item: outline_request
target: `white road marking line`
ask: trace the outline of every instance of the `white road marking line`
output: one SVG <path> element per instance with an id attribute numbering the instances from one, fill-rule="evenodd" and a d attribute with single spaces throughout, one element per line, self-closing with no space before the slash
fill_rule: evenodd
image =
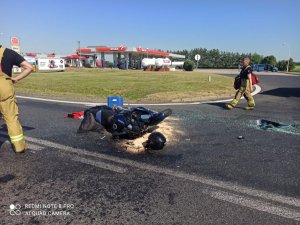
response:
<path id="1" fill-rule="evenodd" d="M 283 206 L 279 206 L 274 203 L 263 201 L 264 198 L 269 201 L 273 201 L 291 206 L 300 207 L 300 199 L 280 195 L 250 188 L 235 184 L 234 183 L 221 181 L 210 179 L 203 177 L 169 169 L 134 161 L 135 160 L 124 159 L 99 153 L 91 152 L 86 150 L 78 149 L 52 142 L 30 137 L 26 137 L 27 140 L 36 144 L 42 145 L 60 150 L 62 150 L 80 155 L 91 156 L 101 159 L 108 160 L 113 162 L 138 168 L 139 169 L 146 170 L 191 181 L 198 182 L 213 187 L 236 192 L 237 193 L 248 195 L 248 197 L 226 192 L 227 191 L 205 189 L 203 193 L 207 194 L 213 198 L 239 205 L 286 218 L 298 221 L 300 221 L 300 210 L 292 209 Z M 76 161 L 121 173 L 125 173 L 127 169 L 113 165 L 79 157 L 76 157 L 71 160 Z M 253 199 L 249 197 L 258 197 L 263 200 Z"/>
<path id="2" fill-rule="evenodd" d="M 201 104 L 216 103 L 229 102 L 233 100 L 231 99 L 228 99 L 224 100 L 210 101 L 202 102 Z M 255 85 L 255 91 L 250 94 L 253 96 L 254 96 L 261 92 L 261 90 L 262 90 L 260 86 L 255 84 L 254 87 Z M 243 99 L 244 99 L 244 97 L 240 98 Z"/>
<path id="3" fill-rule="evenodd" d="M 96 161 L 80 157 L 75 157 L 70 159 L 77 162 L 79 162 L 90 165 L 100 168 L 108 170 L 119 173 L 126 173 L 128 169 L 124 168 L 110 164 L 99 161 Z"/>
<path id="4" fill-rule="evenodd" d="M 257 210 L 275 215 L 298 221 L 300 221 L 300 210 L 295 210 L 284 207 L 275 206 L 274 204 L 268 203 L 260 200 L 247 198 L 247 197 L 229 193 L 223 191 L 209 190 L 205 190 L 204 192 L 213 198 L 228 202 L 230 202 L 234 204 L 243 206 Z"/>
<path id="5" fill-rule="evenodd" d="M 84 102 L 69 101 L 63 100 L 50 99 L 42 98 L 34 97 L 22 96 L 18 95 L 15 97 L 22 99 L 26 99 L 39 101 L 50 102 L 58 103 L 73 104 L 86 105 L 90 104 L 94 104 L 96 103 Z M 98 103 L 101 104 L 103 103 Z"/>
<path id="6" fill-rule="evenodd" d="M 268 192 L 267 191 L 257 190 L 239 185 L 235 184 L 235 183 L 216 180 L 211 179 L 197 175 L 193 175 L 183 172 L 147 164 L 148 163 L 137 162 L 133 160 L 120 158 L 99 153 L 87 151 L 88 150 L 78 149 L 49 141 L 30 137 L 26 137 L 26 139 L 32 142 L 43 145 L 60 150 L 86 156 L 92 156 L 101 159 L 107 160 L 129 166 L 162 174 L 175 177 L 200 183 L 214 187 L 236 192 L 238 193 L 260 198 L 285 204 L 292 206 L 300 207 L 300 199 L 281 195 Z"/>
<path id="7" fill-rule="evenodd" d="M 28 143 L 28 149 L 31 150 L 36 151 L 40 151 L 46 148 L 43 146 L 36 145 L 31 143 Z"/>
<path id="8" fill-rule="evenodd" d="M 80 157 L 75 157 L 71 159 L 71 160 L 79 162 L 90 165 L 104 169 L 113 171 L 114 172 L 123 173 L 127 172 L 127 169 L 107 163 L 96 161 Z M 40 151 L 46 148 L 44 147 L 46 146 L 42 146 L 31 143 L 30 142 L 35 142 L 31 140 L 33 138 L 26 137 L 24 138 L 28 141 L 30 141 L 27 145 L 28 145 L 28 149 L 32 151 L 32 152 L 36 151 Z M 0 134 L 2 134 L 6 135 L 6 133 L 1 131 L 0 130 Z M 53 145 L 48 145 L 48 147 L 53 147 Z M 56 146 L 57 149 L 60 149 L 59 146 Z"/>
<path id="9" fill-rule="evenodd" d="M 229 102 L 233 99 L 232 98 L 230 99 L 221 100 L 213 101 L 194 102 L 170 103 L 156 103 L 150 104 L 152 103 L 146 104 L 132 104 L 126 103 L 123 105 L 128 106 L 141 106 L 139 105 L 148 106 L 175 106 L 194 105 L 199 105 L 203 104 L 214 103 Z M 105 105 L 108 103 L 101 103 L 83 102 L 79 102 L 62 100 L 48 99 L 44 98 L 30 97 L 17 95 L 17 98 L 24 99 L 39 101 L 48 102 L 60 103 L 69 104 L 73 104 L 89 106 L 90 107 L 98 105 Z M 254 95 L 253 96 L 261 92 L 261 87 L 258 85 L 254 85 L 255 87 L 255 91 L 250 95 Z M 244 98 L 243 96 L 242 100 Z"/>

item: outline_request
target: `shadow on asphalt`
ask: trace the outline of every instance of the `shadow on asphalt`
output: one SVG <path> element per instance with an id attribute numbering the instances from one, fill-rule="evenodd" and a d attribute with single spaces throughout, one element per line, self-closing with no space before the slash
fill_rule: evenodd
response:
<path id="1" fill-rule="evenodd" d="M 36 129 L 36 128 L 28 126 L 22 126 L 23 130 L 27 131 Z M 6 124 L 2 124 L 0 128 L 0 131 L 4 131 L 7 132 L 8 131 L 7 128 Z"/>
<path id="2" fill-rule="evenodd" d="M 226 103 L 206 103 L 209 105 L 216 106 L 225 110 L 227 110 L 226 105 Z"/>
<path id="3" fill-rule="evenodd" d="M 0 131 L 2 131 L 6 133 L 7 134 L 0 133 L 0 147 L 4 141 L 9 139 L 9 137 L 7 132 L 8 132 L 6 124 L 2 124 L 0 127 Z M 36 128 L 27 126 L 22 126 L 22 127 L 24 131 L 34 130 Z"/>
<path id="4" fill-rule="evenodd" d="M 259 93 L 261 94 L 266 95 L 271 95 L 281 97 L 300 97 L 300 88 L 277 88 L 275 89 L 263 92 Z"/>
<path id="5" fill-rule="evenodd" d="M 226 104 L 229 104 L 227 103 L 206 103 L 209 105 L 216 106 L 224 110 L 228 110 L 226 106 Z M 244 107 L 236 106 L 234 107 L 236 108 L 245 110 L 245 108 Z"/>

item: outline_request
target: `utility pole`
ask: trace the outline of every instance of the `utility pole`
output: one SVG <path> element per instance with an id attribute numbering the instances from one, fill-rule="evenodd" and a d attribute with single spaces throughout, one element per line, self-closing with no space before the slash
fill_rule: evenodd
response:
<path id="1" fill-rule="evenodd" d="M 1 40 L 1 36 L 3 35 L 3 32 L 0 32 L 0 45 L 4 44 L 3 43 Z"/>
<path id="2" fill-rule="evenodd" d="M 288 47 L 289 57 L 287 63 L 287 72 L 289 72 L 289 67 L 291 55 L 290 47 L 288 43 L 284 42 L 283 45 L 286 45 Z"/>

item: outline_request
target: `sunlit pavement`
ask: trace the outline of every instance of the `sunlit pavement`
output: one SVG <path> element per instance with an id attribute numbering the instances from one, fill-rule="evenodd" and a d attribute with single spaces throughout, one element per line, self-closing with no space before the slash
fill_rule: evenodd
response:
<path id="1" fill-rule="evenodd" d="M 174 128 L 174 137 L 161 152 L 132 154 L 124 150 L 106 134 L 91 133 L 82 135 L 75 133 L 81 121 L 63 118 L 66 113 L 83 110 L 84 106 L 39 102 L 28 100 L 19 100 L 22 122 L 30 149 L 26 154 L 16 155 L 10 150 L 0 150 L 0 212 L 1 224 L 300 224 L 300 157 L 299 153 L 300 139 L 300 76 L 260 76 L 262 92 L 254 97 L 257 105 L 254 111 L 245 111 L 246 102 L 242 101 L 239 107 L 229 111 L 224 108 L 224 103 L 217 103 L 171 107 L 174 113 L 168 120 Z M 260 129 L 256 124 L 263 119 L 276 122 L 288 126 L 267 130 Z M 3 126 L 0 133 L 2 143 L 7 137 Z M 151 108 L 157 110 L 164 108 L 156 106 Z"/>

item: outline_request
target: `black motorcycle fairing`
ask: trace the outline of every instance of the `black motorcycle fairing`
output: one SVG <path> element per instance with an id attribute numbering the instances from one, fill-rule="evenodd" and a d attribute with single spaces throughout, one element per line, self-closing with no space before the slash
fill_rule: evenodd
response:
<path id="1" fill-rule="evenodd" d="M 86 130 L 95 129 L 93 124 L 100 124 L 95 120 L 97 112 L 101 111 L 101 125 L 109 132 L 115 137 L 117 136 L 125 138 L 132 139 L 139 137 L 146 133 L 149 129 L 147 128 L 155 126 L 161 122 L 166 118 L 172 114 L 172 109 L 167 109 L 160 112 L 153 111 L 149 109 L 142 107 L 129 108 L 125 107 L 121 107 L 111 108 L 107 106 L 103 105 L 104 106 L 98 106 L 85 110 L 84 114 L 84 118 L 85 118 L 80 127 L 81 129 L 87 127 Z"/>
<path id="2" fill-rule="evenodd" d="M 98 106 L 92 107 L 84 111 L 84 115 L 85 117 L 86 113 L 90 112 L 91 113 L 95 116 L 93 117 L 96 117 L 96 113 L 101 110 L 111 110 L 113 109 L 105 105 L 102 105 Z"/>

